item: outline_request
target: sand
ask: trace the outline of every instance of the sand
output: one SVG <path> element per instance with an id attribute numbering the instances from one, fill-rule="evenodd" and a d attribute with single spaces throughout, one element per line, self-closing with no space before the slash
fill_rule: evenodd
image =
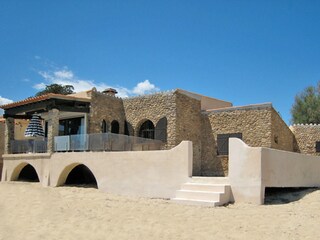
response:
<path id="1" fill-rule="evenodd" d="M 273 194 L 268 200 L 268 205 L 257 206 L 246 204 L 231 204 L 227 206 L 214 208 L 179 205 L 166 200 L 126 197 L 103 193 L 97 189 L 73 187 L 60 187 L 56 188 L 42 187 L 39 183 L 3 182 L 0 185 L 0 239 L 47 239 L 166 239 L 287 239 L 319 239 L 320 235 L 319 227 L 320 211 L 320 190 L 312 189 Z"/>

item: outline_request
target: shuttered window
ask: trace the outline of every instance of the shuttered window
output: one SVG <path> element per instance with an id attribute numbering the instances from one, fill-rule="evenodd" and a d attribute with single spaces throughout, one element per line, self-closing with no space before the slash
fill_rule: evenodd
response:
<path id="1" fill-rule="evenodd" d="M 217 137 L 217 154 L 220 155 L 228 155 L 229 149 L 229 138 L 234 137 L 232 138 L 237 138 L 242 139 L 242 133 L 231 133 L 229 134 L 218 134 Z"/>

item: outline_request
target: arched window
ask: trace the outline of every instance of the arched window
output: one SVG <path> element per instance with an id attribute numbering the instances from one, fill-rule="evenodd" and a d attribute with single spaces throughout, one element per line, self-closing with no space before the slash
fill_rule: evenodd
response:
<path id="1" fill-rule="evenodd" d="M 107 121 L 103 120 L 101 126 L 101 131 L 102 133 L 106 133 L 108 131 L 108 127 L 106 122 Z"/>
<path id="2" fill-rule="evenodd" d="M 115 120 L 113 120 L 111 124 L 111 133 L 119 134 L 119 122 Z"/>
<path id="3" fill-rule="evenodd" d="M 149 120 L 148 120 L 144 122 L 141 126 L 139 130 L 139 137 L 145 138 L 154 139 L 155 135 L 155 128 L 153 123 Z"/>
<path id="4" fill-rule="evenodd" d="M 155 132 L 155 139 L 160 140 L 163 142 L 167 142 L 167 119 L 168 118 L 164 117 L 160 119 L 156 125 Z"/>

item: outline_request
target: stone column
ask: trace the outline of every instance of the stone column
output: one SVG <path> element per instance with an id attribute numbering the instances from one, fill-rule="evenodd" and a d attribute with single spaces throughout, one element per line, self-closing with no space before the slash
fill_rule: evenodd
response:
<path id="1" fill-rule="evenodd" d="M 5 139 L 4 154 L 10 154 L 11 152 L 11 141 L 14 140 L 14 118 L 8 117 L 10 118 L 6 118 L 5 131 Z"/>
<path id="2" fill-rule="evenodd" d="M 53 153 L 54 151 L 54 137 L 59 135 L 59 110 L 57 109 L 50 109 L 48 115 L 48 134 L 47 152 L 49 153 Z"/>

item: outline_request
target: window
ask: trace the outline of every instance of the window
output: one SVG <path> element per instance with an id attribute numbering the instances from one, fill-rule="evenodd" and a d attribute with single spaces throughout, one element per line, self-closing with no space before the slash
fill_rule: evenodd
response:
<path id="1" fill-rule="evenodd" d="M 139 132 L 139 137 L 145 138 L 154 139 L 155 135 L 155 128 L 153 123 L 149 120 L 145 121 L 141 126 Z"/>
<path id="2" fill-rule="evenodd" d="M 218 134 L 217 137 L 217 154 L 220 155 L 228 155 L 229 151 L 229 138 L 234 137 L 232 138 L 237 138 L 242 139 L 242 133 L 231 133 L 229 134 Z"/>
<path id="3" fill-rule="evenodd" d="M 156 125 L 155 132 L 155 139 L 160 140 L 163 142 L 167 142 L 167 119 L 168 118 L 164 117 L 160 119 Z"/>
<path id="4" fill-rule="evenodd" d="M 111 133 L 119 134 L 119 122 L 115 120 L 113 122 L 112 120 L 111 127 Z"/>
<path id="5" fill-rule="evenodd" d="M 48 136 L 48 121 L 45 121 L 45 138 L 49 137 Z"/>
<path id="6" fill-rule="evenodd" d="M 316 152 L 320 152 L 320 141 L 316 141 L 316 147 L 315 145 L 316 151 Z"/>
<path id="7" fill-rule="evenodd" d="M 106 133 L 108 131 L 108 127 L 106 122 L 107 121 L 103 120 L 101 126 L 101 131 L 102 133 Z"/>
<path id="8" fill-rule="evenodd" d="M 84 124 L 84 119 L 83 117 L 79 117 L 79 118 L 66 119 L 62 120 L 59 121 L 59 136 L 70 135 L 81 134 L 85 133 L 83 132 Z"/>

